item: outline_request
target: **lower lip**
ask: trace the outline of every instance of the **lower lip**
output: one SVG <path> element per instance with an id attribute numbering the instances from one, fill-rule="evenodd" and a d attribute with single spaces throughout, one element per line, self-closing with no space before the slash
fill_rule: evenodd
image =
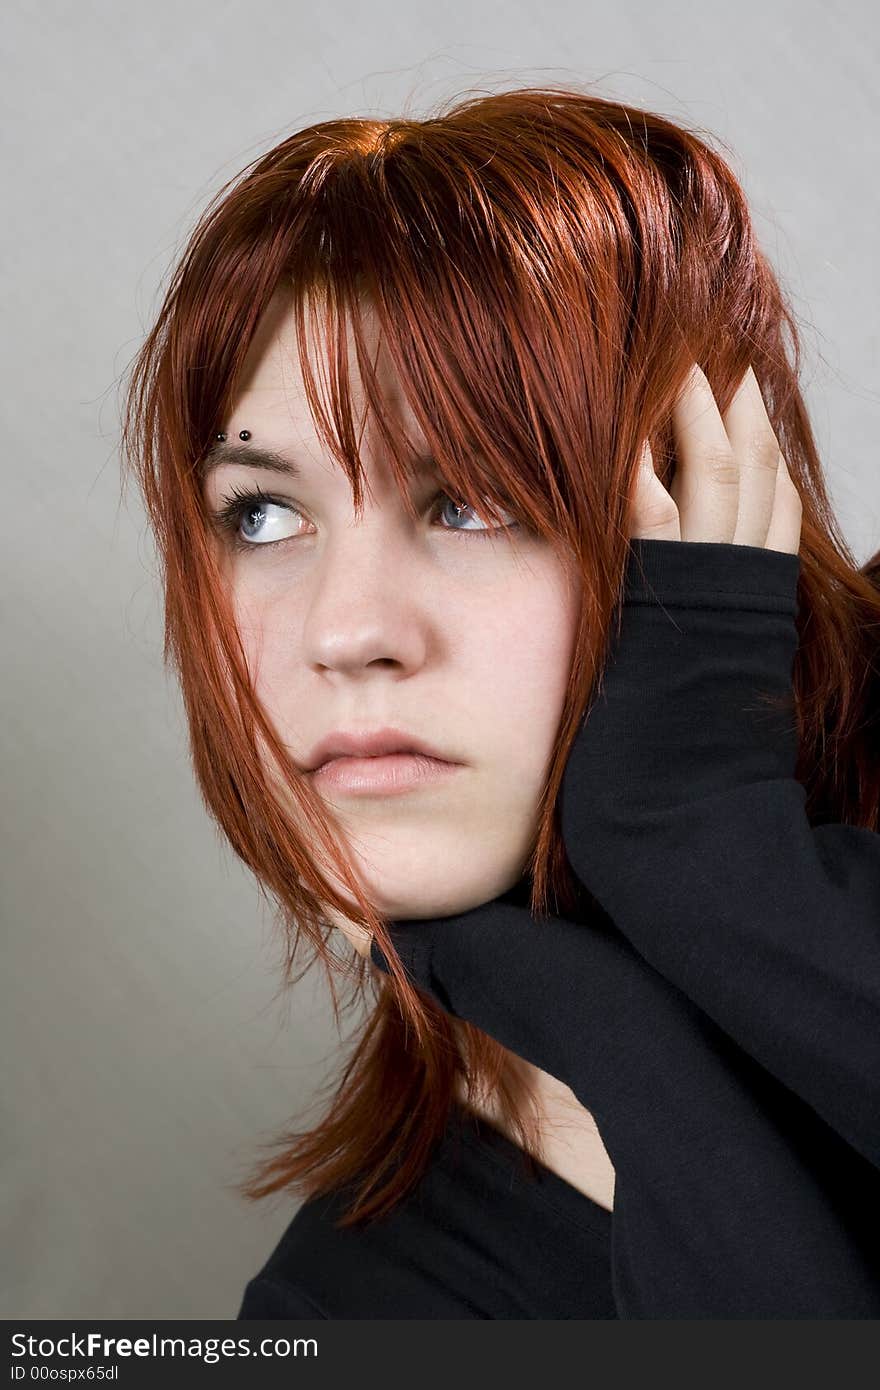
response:
<path id="1" fill-rule="evenodd" d="M 372 757 L 339 757 L 331 760 L 309 774 L 317 784 L 356 795 L 382 794 L 389 795 L 404 793 L 436 782 L 456 771 L 462 765 L 423 755 L 401 753 Z"/>

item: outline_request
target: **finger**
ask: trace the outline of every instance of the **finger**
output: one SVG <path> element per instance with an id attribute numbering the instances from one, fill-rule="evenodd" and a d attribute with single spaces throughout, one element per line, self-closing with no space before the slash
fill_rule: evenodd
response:
<path id="1" fill-rule="evenodd" d="M 681 540 L 732 543 L 737 525 L 739 486 L 739 467 L 709 383 L 699 366 L 695 363 L 673 408 L 672 419 L 678 463 L 676 491 Z"/>
<path id="2" fill-rule="evenodd" d="M 630 517 L 629 535 L 634 538 L 680 540 L 679 517 L 675 502 L 657 477 L 649 444 L 646 439 L 643 446 L 636 472 Z"/>
<path id="3" fill-rule="evenodd" d="M 725 430 L 739 466 L 739 492 L 737 521 L 733 539 L 735 543 L 764 548 L 774 511 L 780 450 L 776 436 L 766 410 L 759 384 L 750 364 L 727 410 L 722 417 Z"/>
<path id="4" fill-rule="evenodd" d="M 799 492 L 791 477 L 784 457 L 780 451 L 778 456 L 773 513 L 763 548 L 798 555 L 800 547 L 803 507 Z"/>

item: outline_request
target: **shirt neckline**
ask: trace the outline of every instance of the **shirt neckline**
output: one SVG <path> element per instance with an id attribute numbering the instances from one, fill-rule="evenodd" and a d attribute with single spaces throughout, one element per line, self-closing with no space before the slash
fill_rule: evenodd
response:
<path id="1" fill-rule="evenodd" d="M 487 1155 L 508 1173 L 513 1167 L 520 1181 L 566 1219 L 610 1239 L 613 1213 L 575 1187 L 539 1160 L 530 1156 L 533 1175 L 526 1171 L 523 1158 L 524 1150 L 491 1122 L 471 1110 L 455 1097 L 453 1103 L 460 1121 L 457 1131 L 470 1146 Z"/>

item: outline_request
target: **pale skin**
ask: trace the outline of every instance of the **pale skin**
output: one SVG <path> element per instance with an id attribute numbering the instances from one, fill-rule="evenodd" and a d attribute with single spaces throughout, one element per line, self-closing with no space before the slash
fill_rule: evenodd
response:
<path id="1" fill-rule="evenodd" d="M 465 766 L 450 781 L 399 797 L 338 797 L 331 803 L 353 846 L 353 865 L 378 909 L 391 918 L 431 918 L 461 912 L 497 897 L 519 881 L 535 838 L 537 805 L 551 757 L 570 667 L 579 586 L 545 542 L 524 531 L 499 529 L 478 537 L 455 532 L 492 529 L 474 513 L 434 502 L 443 481 L 426 477 L 418 523 L 410 521 L 369 424 L 361 448 L 369 489 L 362 518 L 355 519 L 348 481 L 318 438 L 302 390 L 292 325 L 283 299 L 275 298 L 252 345 L 234 409 L 222 426 L 230 441 L 246 428 L 253 443 L 297 458 L 301 476 L 272 475 L 238 463 L 219 466 L 205 481 L 205 504 L 214 510 L 232 486 L 258 485 L 279 499 L 263 513 L 269 547 L 251 527 L 251 547 L 224 554 L 240 630 L 260 698 L 298 762 L 332 729 L 395 724 L 424 737 Z M 660 485 L 647 450 L 637 480 L 630 534 L 671 540 L 716 540 L 797 552 L 800 534 L 800 501 L 778 449 L 751 369 L 722 420 L 703 374 L 695 369 L 675 410 L 678 468 L 670 493 Z M 542 1160 L 573 1186 L 609 1210 L 613 1207 L 614 1171 L 592 1116 L 557 1079 L 516 1058 L 534 1097 L 542 1128 Z M 334 911 L 329 915 L 361 957 L 369 955 L 369 934 Z M 416 422 L 400 394 L 393 399 L 413 440 L 422 442 Z M 501 1124 L 491 1095 L 468 1103 L 491 1122 Z M 393 370 L 380 353 L 380 380 L 393 392 Z M 358 405 L 356 365 L 352 360 L 352 382 Z"/>
<path id="2" fill-rule="evenodd" d="M 802 503 L 769 420 L 754 370 L 749 366 L 726 412 L 719 412 L 709 381 L 695 363 L 676 403 L 672 418 L 678 464 L 668 491 L 656 475 L 649 445 L 645 443 L 637 471 L 629 535 L 635 538 L 680 541 L 707 541 L 737 544 L 798 554 L 801 533 Z M 601 1206 L 613 1210 L 614 1169 L 592 1116 L 564 1085 L 530 1065 L 523 1063 L 540 1107 L 544 1129 L 542 1159 L 553 1170 Z M 339 922 L 358 952 L 368 954 L 371 940 L 359 928 Z M 502 1123 L 489 1097 L 472 1107 L 498 1125 Z"/>

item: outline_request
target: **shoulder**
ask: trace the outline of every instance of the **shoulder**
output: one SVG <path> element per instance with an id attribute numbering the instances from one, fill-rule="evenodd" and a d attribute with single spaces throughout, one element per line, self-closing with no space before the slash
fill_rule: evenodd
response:
<path id="1" fill-rule="evenodd" d="M 482 1235 L 491 1244 L 498 1221 L 486 1206 L 494 1187 L 503 1188 L 505 1175 L 494 1176 L 483 1162 L 479 1184 L 466 1162 L 453 1164 L 450 1144 L 440 1144 L 420 1181 L 385 1215 L 347 1225 L 340 1224 L 350 1209 L 352 1193 L 347 1187 L 307 1199 L 298 1209 L 268 1259 L 246 1286 L 240 1317 L 252 1318 L 456 1318 L 488 1315 L 474 1309 L 485 1302 L 490 1257 L 474 1248 L 474 1232 L 488 1216 L 490 1230 Z"/>
<path id="2" fill-rule="evenodd" d="M 238 1318 L 329 1318 L 330 1313 L 321 1295 L 322 1288 L 333 1283 L 333 1277 L 340 1269 L 356 1259 L 357 1234 L 349 1229 L 338 1229 L 335 1223 L 341 1214 L 340 1193 L 310 1198 L 299 1207 L 265 1264 L 246 1285 Z"/>
<path id="3" fill-rule="evenodd" d="M 287 1319 L 326 1319 L 329 1315 L 297 1285 L 282 1277 L 271 1277 L 265 1274 L 258 1274 L 247 1283 L 236 1320 Z"/>
<path id="4" fill-rule="evenodd" d="M 406 1308 L 412 1294 L 414 1277 L 412 1262 L 422 1256 L 431 1261 L 432 1234 L 424 1222 L 418 1203 L 404 1201 L 387 1216 L 372 1222 L 343 1226 L 338 1225 L 348 1208 L 343 1189 L 307 1199 L 297 1211 L 264 1265 L 247 1284 L 239 1318 L 322 1318 L 388 1316 L 379 1310 L 387 1304 L 394 1308 Z"/>

